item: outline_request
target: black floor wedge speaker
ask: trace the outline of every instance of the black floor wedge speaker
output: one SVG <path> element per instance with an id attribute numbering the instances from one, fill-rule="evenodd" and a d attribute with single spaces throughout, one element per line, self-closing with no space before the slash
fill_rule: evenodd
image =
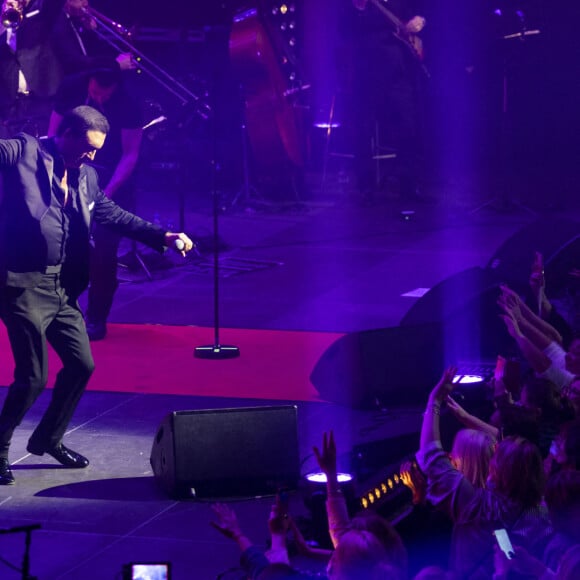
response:
<path id="1" fill-rule="evenodd" d="M 170 496 L 177 499 L 239 497 L 273 494 L 281 487 L 296 489 L 299 478 L 299 459 L 297 429 L 297 407 L 289 405 L 242 408 L 231 408 L 207 410 L 176 411 L 167 415 L 159 426 L 153 442 L 150 460 L 154 475 L 161 488 Z"/>

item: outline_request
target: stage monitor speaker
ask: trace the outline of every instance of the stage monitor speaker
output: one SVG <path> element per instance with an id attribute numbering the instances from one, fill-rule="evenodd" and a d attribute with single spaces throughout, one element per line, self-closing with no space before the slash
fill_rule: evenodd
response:
<path id="1" fill-rule="evenodd" d="M 437 325 L 414 326 L 386 328 L 350 333 L 338 339 L 326 350 L 317 362 L 310 376 L 311 382 L 323 399 L 358 408 L 375 408 L 385 406 L 394 406 L 422 404 L 444 367 L 441 328 Z"/>
<path id="2" fill-rule="evenodd" d="M 498 353 L 511 349 L 512 342 L 500 317 L 500 310 L 496 303 L 500 294 L 499 283 L 494 272 L 488 269 L 473 267 L 453 275 L 434 286 L 410 308 L 400 322 L 400 326 L 415 326 L 421 324 L 440 324 L 444 350 L 447 361 L 457 363 L 461 361 L 481 362 L 495 360 Z"/>
<path id="3" fill-rule="evenodd" d="M 528 288 L 528 282 L 532 264 L 537 250 L 543 254 L 546 279 L 549 292 L 556 293 L 565 288 L 570 282 L 569 272 L 573 268 L 578 266 L 578 255 L 580 255 L 580 222 L 559 218 L 542 218 L 537 221 L 524 227 L 509 238 L 499 247 L 488 263 L 487 268 L 494 273 L 498 281 L 505 282 L 519 292 L 525 292 Z"/>
<path id="4" fill-rule="evenodd" d="M 455 316 L 458 312 L 467 308 L 477 307 L 477 303 L 481 301 L 482 295 L 491 291 L 495 294 L 494 307 L 499 291 L 497 280 L 493 273 L 478 267 L 473 267 L 457 273 L 445 279 L 434 286 L 423 296 L 417 300 L 400 321 L 400 326 L 406 326 L 430 323 L 441 323 Z"/>
<path id="5" fill-rule="evenodd" d="M 299 478 L 299 462 L 297 428 L 297 409 L 295 405 L 183 411 L 172 412 L 165 417 L 158 429 L 153 443 L 150 460 L 154 475 L 161 488 L 170 496 L 179 499 L 251 496 L 273 494 L 281 487 L 296 489 Z"/>
<path id="6" fill-rule="evenodd" d="M 327 349 L 317 363 L 311 375 L 311 381 L 324 399 L 360 408 L 424 404 L 429 392 L 448 364 L 473 365 L 495 360 L 498 353 L 510 350 L 512 342 L 499 315 L 497 300 L 499 293 L 498 284 L 493 273 L 478 267 L 458 273 L 437 285 L 415 303 L 397 327 L 379 329 L 352 333 L 340 338 Z"/>

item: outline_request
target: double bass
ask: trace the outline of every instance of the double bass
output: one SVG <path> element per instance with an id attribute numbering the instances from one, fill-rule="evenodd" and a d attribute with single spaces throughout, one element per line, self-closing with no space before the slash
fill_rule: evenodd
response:
<path id="1" fill-rule="evenodd" d="M 258 180 L 275 188 L 284 181 L 293 179 L 304 167 L 304 159 L 305 141 L 301 124 L 301 110 L 294 104 L 295 90 L 291 89 L 283 69 L 283 63 L 288 57 L 283 54 L 273 37 L 273 33 L 261 17 L 256 7 L 237 14 L 234 18 L 229 41 L 230 58 L 234 72 L 242 84 L 245 100 L 244 107 L 245 121 L 254 169 Z"/>

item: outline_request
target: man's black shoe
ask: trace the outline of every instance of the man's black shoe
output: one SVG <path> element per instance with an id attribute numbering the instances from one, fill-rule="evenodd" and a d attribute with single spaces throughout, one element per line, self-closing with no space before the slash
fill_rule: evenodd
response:
<path id="1" fill-rule="evenodd" d="M 102 340 L 106 337 L 107 331 L 106 323 L 102 322 L 95 323 L 87 322 L 86 327 L 88 336 L 90 341 L 97 341 Z"/>
<path id="2" fill-rule="evenodd" d="M 15 485 L 15 480 L 13 474 L 10 467 L 10 464 L 7 458 L 0 458 L 0 485 Z"/>
<path id="3" fill-rule="evenodd" d="M 86 468 L 89 464 L 89 460 L 82 455 L 66 447 L 62 443 L 50 449 L 40 449 L 29 442 L 27 449 L 28 452 L 36 455 L 42 455 L 45 453 L 51 456 L 64 466 L 72 468 Z"/>

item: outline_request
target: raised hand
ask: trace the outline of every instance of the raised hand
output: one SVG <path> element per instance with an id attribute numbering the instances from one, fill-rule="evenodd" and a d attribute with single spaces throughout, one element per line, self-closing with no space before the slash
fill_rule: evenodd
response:
<path id="1" fill-rule="evenodd" d="M 536 297 L 540 296 L 540 293 L 544 291 L 545 287 L 545 277 L 544 272 L 543 257 L 540 252 L 535 252 L 535 257 L 532 266 L 529 280 L 529 284 Z"/>
<path id="2" fill-rule="evenodd" d="M 213 527 L 225 536 L 231 539 L 236 539 L 242 535 L 243 535 L 235 513 L 230 507 L 222 503 L 217 503 L 210 505 L 217 518 L 217 521 L 209 522 Z"/>
<path id="3" fill-rule="evenodd" d="M 513 314 L 517 321 L 522 319 L 522 315 L 521 311 L 522 303 L 521 298 L 511 289 L 507 286 L 503 285 L 501 287 L 501 293 L 498 300 L 498 304 L 506 314 Z"/>
<path id="4" fill-rule="evenodd" d="M 464 422 L 464 420 L 470 415 L 467 411 L 448 394 L 446 401 L 447 407 L 460 422 Z"/>
<path id="5" fill-rule="evenodd" d="M 417 34 L 422 31 L 426 24 L 426 19 L 422 16 L 415 16 L 409 20 L 405 25 L 406 32 L 410 34 Z"/>
<path id="6" fill-rule="evenodd" d="M 327 482 L 336 482 L 337 476 L 337 461 L 336 446 L 332 429 L 331 431 L 323 434 L 322 450 L 319 450 L 318 447 L 313 447 L 313 451 L 316 457 L 319 467 L 325 474 L 327 478 Z"/>
<path id="7" fill-rule="evenodd" d="M 455 366 L 449 366 L 444 372 L 438 383 L 436 384 L 431 393 L 430 398 L 432 402 L 442 403 L 452 391 L 454 387 L 453 382 L 453 378 L 455 377 L 457 369 Z"/>
<path id="8" fill-rule="evenodd" d="M 418 469 L 413 465 L 411 461 L 406 461 L 401 465 L 400 474 L 401 482 L 412 491 L 413 496 L 412 501 L 415 505 L 423 502 L 426 495 L 426 483 L 425 479 Z"/>
<path id="9" fill-rule="evenodd" d="M 290 525 L 290 518 L 288 513 L 283 513 L 280 505 L 277 503 L 272 505 L 269 517 L 268 524 L 269 530 L 272 535 L 286 535 Z"/>
<path id="10" fill-rule="evenodd" d="M 505 314 L 500 315 L 506 325 L 508 332 L 512 337 L 516 339 L 523 335 L 519 327 L 518 321 L 516 319 L 513 313 L 509 312 Z"/>

